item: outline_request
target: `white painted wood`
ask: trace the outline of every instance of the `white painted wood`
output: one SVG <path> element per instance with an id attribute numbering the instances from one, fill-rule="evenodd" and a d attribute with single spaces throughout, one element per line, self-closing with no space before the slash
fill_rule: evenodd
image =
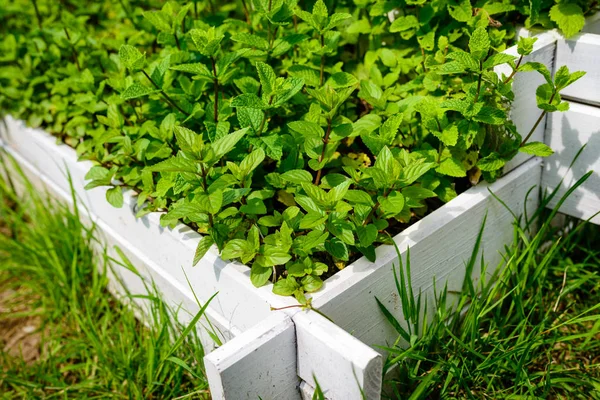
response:
<path id="1" fill-rule="evenodd" d="M 212 400 L 254 400 L 260 397 L 264 400 L 300 400 L 300 393 L 298 389 L 300 382 L 296 374 L 297 357 L 296 352 L 296 336 L 294 322 L 285 312 L 276 311 L 256 326 L 244 332 L 220 348 L 207 355 L 204 359 L 207 377 L 210 385 Z"/>
<path id="2" fill-rule="evenodd" d="M 501 261 L 500 251 L 513 240 L 513 219 L 509 212 L 493 198 L 488 189 L 504 201 L 515 213 L 520 214 L 524 210 L 526 194 L 531 187 L 540 186 L 541 174 L 540 159 L 532 159 L 492 184 L 482 184 L 470 189 L 401 233 L 394 238 L 404 259 L 410 246 L 412 282 L 415 293 L 422 291 L 425 296 L 433 293 L 433 280 L 437 281 L 437 289 L 441 290 L 446 282 L 450 291 L 459 291 L 462 286 L 466 262 L 470 256 L 484 217 L 487 212 L 487 220 L 481 245 L 490 274 Z M 398 267 L 397 254 L 392 246 L 380 246 L 377 250 L 377 263 L 371 263 L 363 257 L 325 281 L 324 289 L 314 294 L 313 305 L 341 327 L 363 342 L 371 346 L 393 344 L 398 335 L 385 319 L 376 302 L 375 296 L 402 322 L 401 305 L 392 274 L 392 266 Z M 533 190 L 526 203 L 530 214 L 538 206 L 538 190 Z M 477 280 L 479 263 L 474 272 Z M 429 306 L 433 307 L 433 302 L 429 300 Z"/>
<path id="3" fill-rule="evenodd" d="M 154 283 L 163 296 L 163 299 L 175 314 L 178 321 L 184 324 L 188 323 L 200 309 L 201 305 L 197 303 L 192 292 L 189 287 L 185 287 L 168 275 L 151 260 L 134 247 L 122 236 L 118 232 L 96 216 L 90 215 L 83 205 L 79 205 L 78 210 L 83 223 L 89 226 L 95 225 L 97 244 L 96 249 L 100 255 L 106 250 L 107 256 L 117 261 L 111 263 L 117 277 L 111 274 L 110 290 L 119 298 L 124 289 L 118 280 L 126 286 L 126 290 L 135 295 L 147 295 L 146 285 L 150 286 Z M 35 189 L 46 192 L 56 200 L 73 207 L 71 192 L 65 191 L 10 148 L 5 148 L 4 151 L 18 163 L 21 171 L 27 178 Z M 198 332 L 205 351 L 209 352 L 215 347 L 215 343 L 208 333 L 209 330 L 224 342 L 241 332 L 230 325 L 229 321 L 209 307 L 199 323 L 201 328 Z M 20 178 L 20 174 L 12 164 L 10 159 L 5 158 L 12 181 L 16 184 L 22 195 L 26 195 L 27 191 Z M 120 254 L 114 248 L 119 248 L 129 262 L 137 268 L 137 275 L 122 266 L 123 261 Z M 144 298 L 136 298 L 136 302 L 145 309 L 146 305 Z"/>
<path id="4" fill-rule="evenodd" d="M 362 393 L 367 400 L 380 399 L 381 395 L 382 371 L 382 358 L 380 354 L 316 312 L 308 310 L 296 313 L 293 317 L 296 329 L 298 348 L 298 376 L 307 382 L 310 386 L 315 387 L 315 376 L 327 399 L 362 399 Z"/>
<path id="5" fill-rule="evenodd" d="M 563 213 L 583 219 L 587 219 L 600 211 L 600 108 L 576 103 L 570 103 L 570 110 L 564 113 L 553 113 L 550 117 L 546 134 L 547 144 L 556 152 L 545 161 L 542 179 L 543 189 L 552 190 L 560 185 L 557 195 L 550 203 L 549 207 L 553 208 L 562 195 L 579 179 L 590 170 L 595 171 L 585 183 L 573 192 L 560 209 Z M 571 169 L 568 168 L 583 145 L 587 145 Z M 596 216 L 590 221 L 596 224 L 600 224 L 600 216 Z M 564 182 L 560 183 L 564 176 Z"/>
<path id="6" fill-rule="evenodd" d="M 517 128 L 518 131 L 524 138 L 534 125 L 542 110 L 538 109 L 535 95 L 537 87 L 546 82 L 540 73 L 534 72 L 521 72 L 514 75 L 513 90 L 515 94 L 515 99 L 512 105 L 510 115 Z M 532 53 L 524 58 L 522 63 L 530 61 L 540 62 L 548 67 L 551 72 L 553 71 L 556 42 L 559 36 L 555 31 L 551 31 L 539 34 Z M 512 160 L 507 163 L 503 171 L 507 173 L 532 157 L 524 153 L 520 153 Z M 537 128 L 530 140 L 533 141 L 543 141 L 545 118 Z M 495 71 L 499 74 L 510 75 L 511 71 L 510 67 L 505 64 L 497 67 Z M 513 46 L 505 51 L 505 53 L 518 57 L 517 46 Z M 528 34 L 529 32 L 525 30 L 521 34 Z"/>
<path id="7" fill-rule="evenodd" d="M 587 33 L 600 34 L 600 12 L 599 12 L 587 18 L 586 19 L 586 23 L 582 31 L 582 32 Z"/>
<path id="8" fill-rule="evenodd" d="M 556 68 L 566 65 L 571 72 L 578 71 L 586 71 L 586 75 L 562 91 L 561 94 L 563 98 L 589 104 L 600 105 L 600 35 L 586 33 L 567 39 L 562 38 L 557 41 Z"/>

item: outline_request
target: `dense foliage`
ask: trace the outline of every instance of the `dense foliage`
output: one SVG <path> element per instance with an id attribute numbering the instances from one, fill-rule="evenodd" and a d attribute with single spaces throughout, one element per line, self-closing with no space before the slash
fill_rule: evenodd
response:
<path id="1" fill-rule="evenodd" d="M 165 210 L 161 220 L 168 227 L 181 220 L 205 234 L 198 247 L 195 263 L 216 243 L 223 259 L 237 259 L 252 266 L 251 280 L 257 287 L 273 280 L 275 292 L 305 300 L 304 293 L 320 289 L 323 278 L 362 254 L 373 261 L 376 246 L 480 179 L 496 180 L 506 162 L 520 151 L 541 156 L 552 153 L 543 143 L 528 142 L 531 132 L 518 132 L 507 114 L 513 97 L 511 83 L 516 72 L 539 71 L 547 81 L 535 94 L 542 114 L 568 108 L 558 92 L 583 74 L 560 68 L 553 78 L 544 64 L 521 61 L 532 51 L 535 39 L 519 39 L 519 58 L 500 53 L 514 40 L 514 22 L 549 27 L 555 22 L 569 36 L 582 29 L 584 13 L 595 12 L 593 2 L 501 1 L 476 2 L 462 1 L 329 1 L 263 0 L 168 2 L 151 1 L 12 1 L 1 8 L 3 37 L 0 50 L 0 109 L 52 133 L 97 165 L 89 171 L 89 188 L 108 186 L 107 201 L 119 208 L 123 203 L 123 187 L 137 191 L 139 215 Z M 499 64 L 510 64 L 514 73 L 499 77 L 493 70 Z"/>

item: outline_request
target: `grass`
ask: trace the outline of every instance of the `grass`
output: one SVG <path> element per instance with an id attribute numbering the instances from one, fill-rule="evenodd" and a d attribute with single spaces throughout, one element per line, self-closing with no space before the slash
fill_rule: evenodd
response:
<path id="1" fill-rule="evenodd" d="M 0 179 L 0 339 L 3 349 L 0 353 L 0 396 L 5 399 L 24 398 L 78 398 L 177 399 L 210 397 L 201 362 L 204 353 L 191 323 L 186 327 L 174 321 L 172 312 L 155 293 L 145 298 L 147 307 L 142 310 L 132 301 L 125 307 L 106 291 L 110 262 L 105 252 L 93 250 L 98 247 L 94 228 L 83 225 L 76 210 L 47 200 L 31 187 L 26 188 L 28 199 L 16 196 L 10 182 Z M 600 228 L 575 220 L 568 220 L 569 231 L 553 227 L 550 222 L 555 213 L 534 215 L 540 230 L 533 236 L 516 223 L 514 244 L 505 251 L 506 267 L 479 285 L 467 278 L 461 296 L 444 290 L 435 300 L 434 314 L 427 314 L 426 298 L 412 292 L 410 285 L 410 255 L 395 272 L 406 322 L 397 321 L 390 313 L 385 314 L 399 333 L 398 343 L 388 347 L 386 397 L 403 399 L 472 398 L 482 399 L 561 398 L 600 399 Z M 466 271 L 482 268 L 482 276 L 486 276 L 486 264 L 472 257 Z M 147 324 L 143 325 L 134 316 L 145 312 Z M 314 399 L 325 399 L 318 387 Z M 478 242 L 472 254 L 478 254 Z"/>
<path id="2" fill-rule="evenodd" d="M 27 198 L 17 196 L 9 181 L 0 178 L 0 345 L 0 398 L 89 399 L 97 398 L 152 399 L 210 398 L 202 364 L 204 353 L 192 323 L 185 327 L 174 320 L 172 311 L 160 299 L 151 288 L 143 309 L 134 303 L 134 295 L 124 293 L 126 306 L 116 300 L 106 289 L 111 262 L 104 251 L 93 251 L 99 248 L 94 227 L 87 227 L 81 223 L 77 210 L 48 200 L 32 187 L 26 187 Z M 135 318 L 135 314 L 145 314 L 145 325 Z"/>
<path id="3" fill-rule="evenodd" d="M 385 348 L 389 355 L 384 369 L 390 372 L 386 381 L 386 397 L 406 399 L 444 398 L 491 399 L 532 399 L 537 398 L 600 399 L 600 227 L 576 220 L 567 220 L 568 230 L 556 228 L 550 223 L 556 213 L 550 212 L 536 212 L 535 219 L 540 228 L 535 235 L 529 235 L 526 228 L 515 223 L 515 242 L 505 253 L 506 267 L 478 284 L 466 278 L 461 295 L 444 290 L 435 300 L 434 314 L 428 314 L 425 296 L 414 295 L 410 284 L 410 257 L 397 269 L 396 279 L 403 304 L 404 317 L 408 324 L 399 322 L 380 304 L 381 309 L 400 336 L 395 345 Z M 465 269 L 472 272 L 478 263 L 483 277 L 486 273 L 486 265 L 473 257 Z M 474 256 L 480 247 L 477 242 L 473 251 Z"/>

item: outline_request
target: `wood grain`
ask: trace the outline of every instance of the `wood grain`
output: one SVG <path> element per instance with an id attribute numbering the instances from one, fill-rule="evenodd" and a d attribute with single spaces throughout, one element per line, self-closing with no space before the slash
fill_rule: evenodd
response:
<path id="1" fill-rule="evenodd" d="M 207 377 L 210 385 L 212 400 L 254 400 L 260 398 L 267 400 L 297 400 L 301 398 L 298 388 L 300 382 L 296 373 L 297 364 L 295 327 L 290 317 L 283 312 L 273 312 L 270 316 L 254 327 L 241 334 L 220 348 L 207 355 L 204 359 Z"/>
<path id="2" fill-rule="evenodd" d="M 362 392 L 367 400 L 379 400 L 381 396 L 382 371 L 383 361 L 380 354 L 324 317 L 313 311 L 297 312 L 293 317 L 296 329 L 298 348 L 298 376 L 312 387 L 316 387 L 315 378 L 328 399 L 360 399 Z"/>
<path id="3" fill-rule="evenodd" d="M 600 211 L 600 108 L 582 104 L 570 103 L 570 110 L 563 113 L 555 113 L 551 114 L 546 134 L 547 144 L 556 152 L 545 161 L 542 177 L 542 185 L 544 189 L 550 191 L 558 187 L 558 193 L 550 203 L 549 207 L 554 207 L 562 195 L 579 179 L 590 170 L 595 171 L 582 186 L 575 190 L 562 206 L 560 212 L 585 220 L 590 218 Z M 571 168 L 569 167 L 584 144 L 586 146 Z M 600 216 L 596 215 L 591 221 L 596 224 L 600 224 Z"/>
<path id="4" fill-rule="evenodd" d="M 586 33 L 567 39 L 559 39 L 557 42 L 556 64 L 557 68 L 563 65 L 567 66 L 571 72 L 578 71 L 586 71 L 586 75 L 581 78 L 577 81 L 563 90 L 561 94 L 563 98 L 594 105 L 600 105 L 600 35 Z"/>

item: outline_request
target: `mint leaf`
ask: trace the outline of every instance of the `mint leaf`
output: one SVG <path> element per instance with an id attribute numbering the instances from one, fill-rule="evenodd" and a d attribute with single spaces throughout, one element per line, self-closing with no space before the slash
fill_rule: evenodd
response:
<path id="1" fill-rule="evenodd" d="M 579 5 L 572 3 L 563 2 L 554 5 L 550 10 L 549 15 L 551 20 L 557 23 L 558 26 L 561 30 L 564 36 L 568 38 L 574 35 L 582 30 L 585 24 L 585 19 L 583 11 Z"/>

